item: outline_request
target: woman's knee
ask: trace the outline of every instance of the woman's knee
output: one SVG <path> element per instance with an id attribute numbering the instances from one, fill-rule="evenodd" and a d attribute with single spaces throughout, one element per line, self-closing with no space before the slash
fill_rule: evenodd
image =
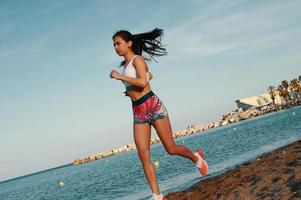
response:
<path id="1" fill-rule="evenodd" d="M 141 161 L 149 160 L 150 158 L 150 151 L 148 150 L 139 150 L 138 153 L 138 155 Z"/>
<path id="2" fill-rule="evenodd" d="M 177 146 L 175 145 L 173 145 L 166 148 L 166 149 L 169 155 L 177 155 Z"/>

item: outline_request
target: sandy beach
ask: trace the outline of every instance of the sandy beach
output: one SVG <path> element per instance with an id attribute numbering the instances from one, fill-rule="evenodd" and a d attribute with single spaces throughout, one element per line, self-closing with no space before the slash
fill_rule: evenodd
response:
<path id="1" fill-rule="evenodd" d="M 237 167 L 236 168 L 218 176 L 206 179 L 201 181 L 184 191 L 170 193 L 166 196 L 170 200 L 196 200 L 207 199 L 205 200 L 214 199 L 246 199 L 250 200 L 265 199 L 301 199 L 301 141 L 297 141 L 291 144 L 273 151 L 254 160 Z"/>

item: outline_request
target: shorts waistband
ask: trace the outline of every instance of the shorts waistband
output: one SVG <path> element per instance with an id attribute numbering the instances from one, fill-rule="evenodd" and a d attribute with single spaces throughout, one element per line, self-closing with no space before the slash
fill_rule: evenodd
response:
<path id="1" fill-rule="evenodd" d="M 134 101 L 132 101 L 132 105 L 134 106 L 138 106 L 143 103 L 148 99 L 154 95 L 156 95 L 151 91 L 149 92 L 143 96 L 139 99 Z"/>

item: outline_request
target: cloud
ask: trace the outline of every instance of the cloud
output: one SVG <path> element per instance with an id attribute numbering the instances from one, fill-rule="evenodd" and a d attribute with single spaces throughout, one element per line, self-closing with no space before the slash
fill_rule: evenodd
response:
<path id="1" fill-rule="evenodd" d="M 44 5 L 46 6 L 42 9 L 38 9 L 31 11 L 33 12 L 28 12 L 31 14 L 23 15 L 16 12 L 18 11 L 7 10 L 4 8 L 2 8 L 1 12 L 11 16 L 8 21 L 3 21 L 0 25 L 0 36 L 3 35 L 7 34 L 19 27 L 22 26 L 28 22 L 28 21 L 37 19 L 44 15 L 54 11 L 68 5 L 68 4 L 73 1 L 69 0 L 66 0 L 58 2 L 54 3 L 49 4 L 51 5 Z"/>
<path id="2" fill-rule="evenodd" d="M 166 33 L 168 40 L 170 55 L 183 55 L 187 54 L 193 56 L 210 56 L 218 54 L 240 54 L 253 52 L 279 45 L 283 45 L 287 42 L 292 41 L 300 41 L 301 26 L 299 24 L 295 25 L 291 24 L 292 19 L 300 17 L 297 7 L 301 4 L 298 1 L 287 3 L 277 3 L 269 2 L 265 4 L 260 3 L 253 5 L 249 5 L 233 4 L 232 7 L 211 6 L 213 13 L 209 14 L 205 12 L 191 19 L 186 20 Z"/>

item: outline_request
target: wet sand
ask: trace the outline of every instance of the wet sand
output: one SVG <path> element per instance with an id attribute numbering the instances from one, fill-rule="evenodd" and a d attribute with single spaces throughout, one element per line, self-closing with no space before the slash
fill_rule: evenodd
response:
<path id="1" fill-rule="evenodd" d="M 179 192 L 172 192 L 167 195 L 168 200 L 192 200 L 231 199 L 246 199 L 250 200 L 265 199 L 301 199 L 301 141 L 297 141 L 291 144 L 273 151 L 260 157 L 255 160 L 243 164 L 232 170 L 220 175 L 200 181 L 187 190 Z"/>

